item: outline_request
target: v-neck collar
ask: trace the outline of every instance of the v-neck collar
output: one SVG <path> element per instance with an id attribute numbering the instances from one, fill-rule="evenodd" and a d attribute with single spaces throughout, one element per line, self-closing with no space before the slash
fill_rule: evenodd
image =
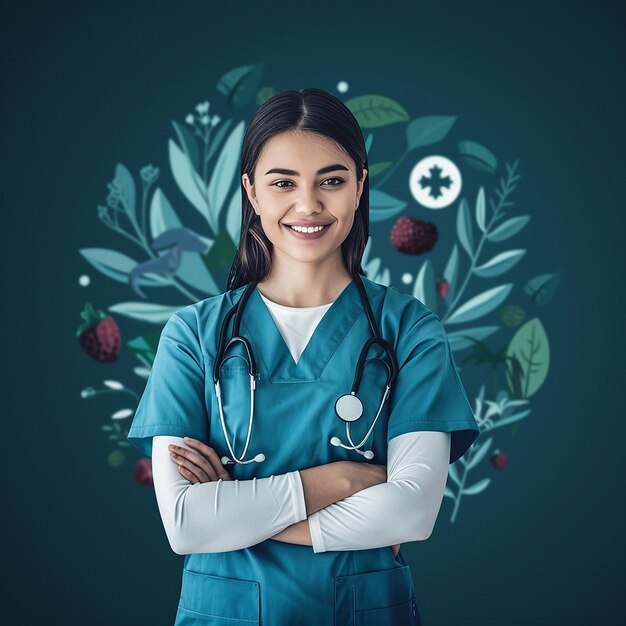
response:
<path id="1" fill-rule="evenodd" d="M 312 382 L 318 379 L 337 347 L 359 315 L 366 315 L 354 277 L 331 305 L 317 325 L 297 363 L 293 359 L 288 347 L 271 314 L 256 287 L 252 290 L 242 316 L 241 329 L 251 343 L 258 366 L 261 362 L 272 383 Z M 367 295 L 371 303 L 373 298 L 383 287 L 361 277 Z M 244 285 L 234 292 L 236 296 L 232 302 L 237 302 L 245 289 Z"/>

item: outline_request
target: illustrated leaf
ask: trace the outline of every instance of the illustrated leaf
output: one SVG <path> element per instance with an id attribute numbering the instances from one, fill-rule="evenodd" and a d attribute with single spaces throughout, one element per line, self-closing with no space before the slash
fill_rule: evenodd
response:
<path id="1" fill-rule="evenodd" d="M 192 205 L 197 209 L 210 226 L 209 207 L 205 193 L 203 181 L 191 163 L 189 159 L 171 138 L 168 143 L 169 151 L 169 160 L 173 176 L 181 191 Z"/>
<path id="2" fill-rule="evenodd" d="M 217 127 L 217 130 L 214 135 L 210 138 L 210 142 L 208 151 L 205 157 L 205 162 L 208 162 L 212 157 L 214 153 L 220 146 L 223 140 L 226 133 L 230 127 L 233 121 L 232 119 L 227 119 Z"/>
<path id="3" fill-rule="evenodd" d="M 437 294 L 435 276 L 432 263 L 430 259 L 425 259 L 416 278 L 413 290 L 413 295 L 433 311 L 437 313 Z"/>
<path id="4" fill-rule="evenodd" d="M 373 177 L 379 174 L 385 170 L 393 164 L 393 161 L 384 162 L 380 163 L 370 164 L 368 172 L 369 172 L 368 176 Z"/>
<path id="5" fill-rule="evenodd" d="M 373 139 L 374 139 L 373 133 L 369 132 L 365 141 L 365 144 L 366 152 L 369 156 L 370 149 L 373 143 Z"/>
<path id="6" fill-rule="evenodd" d="M 122 419 L 131 416 L 135 412 L 131 409 L 121 409 L 114 413 L 111 417 L 113 419 Z"/>
<path id="7" fill-rule="evenodd" d="M 407 149 L 410 150 L 420 147 L 427 146 L 442 140 L 447 136 L 458 116 L 423 116 L 412 120 L 407 127 L 406 133 L 407 141 Z"/>
<path id="8" fill-rule="evenodd" d="M 547 304 L 552 298 L 560 281 L 561 276 L 561 272 L 543 274 L 533 278 L 528 281 L 524 288 L 525 293 L 529 295 L 532 301 L 538 304 L 543 305 Z"/>
<path id="9" fill-rule="evenodd" d="M 172 314 L 179 310 L 181 307 L 175 307 L 144 302 L 122 302 L 108 307 L 109 311 L 123 315 L 132 319 L 159 324 L 163 324 L 168 321 Z"/>
<path id="10" fill-rule="evenodd" d="M 452 351 L 456 352 L 472 346 L 474 345 L 471 339 L 479 341 L 483 340 L 498 330 L 499 330 L 499 326 L 485 326 L 481 327 L 476 327 L 447 333 L 449 343 Z"/>
<path id="11" fill-rule="evenodd" d="M 240 239 L 240 235 L 242 215 L 242 194 L 240 186 L 237 185 L 229 203 L 226 214 L 226 229 L 235 247 L 238 247 Z"/>
<path id="12" fill-rule="evenodd" d="M 493 428 L 504 426 L 518 421 L 530 414 L 531 410 L 526 410 L 509 416 L 508 416 L 499 420 L 494 424 Z"/>
<path id="13" fill-rule="evenodd" d="M 512 218 L 503 222 L 491 231 L 486 233 L 486 237 L 489 241 L 496 242 L 505 240 L 513 236 L 523 229 L 530 219 L 529 215 L 524 215 Z"/>
<path id="14" fill-rule="evenodd" d="M 534 317 L 520 327 L 512 338 L 507 350 L 507 357 L 517 359 L 520 365 L 522 374 L 520 394 L 522 398 L 528 398 L 538 391 L 546 379 L 550 362 L 550 350 L 548 338 L 544 327 L 539 318 Z M 515 387 L 508 370 L 506 371 L 507 381 L 512 391 Z"/>
<path id="15" fill-rule="evenodd" d="M 377 189 L 370 189 L 370 207 L 369 218 L 370 222 L 384 221 L 400 213 L 406 206 L 406 202 L 403 201 Z"/>
<path id="16" fill-rule="evenodd" d="M 103 384 L 108 387 L 115 390 L 119 390 L 124 389 L 124 385 L 120 382 L 115 380 L 105 380 L 104 379 Z"/>
<path id="17" fill-rule="evenodd" d="M 526 251 L 525 249 L 516 249 L 503 252 L 498 254 L 482 265 L 474 268 L 473 273 L 481 277 L 493 277 L 504 273 L 512 267 L 525 255 Z"/>
<path id="18" fill-rule="evenodd" d="M 462 493 L 465 495 L 476 495 L 480 493 L 485 490 L 492 480 L 490 478 L 486 478 L 479 481 L 473 485 L 469 487 L 463 489 Z"/>
<path id="19" fill-rule="evenodd" d="M 468 463 L 466 469 L 468 471 L 477 466 L 482 460 L 486 455 L 490 448 L 491 444 L 493 440 L 493 437 L 489 437 L 484 443 L 482 443 L 475 455 L 471 459 Z"/>
<path id="20" fill-rule="evenodd" d="M 82 256 L 94 267 L 99 271 L 110 278 L 118 282 L 128 283 L 128 275 L 136 266 L 138 263 L 126 255 L 113 250 L 101 248 L 86 248 L 79 251 Z M 158 274 L 152 273 L 146 273 L 137 280 L 139 284 L 152 287 L 168 286 L 171 284 L 168 279 Z"/>
<path id="21" fill-rule="evenodd" d="M 195 136 L 188 131 L 187 127 L 173 120 L 172 123 L 183 151 L 187 156 L 193 168 L 197 170 L 201 169 L 201 165 L 199 157 L 198 144 Z"/>
<path id="22" fill-rule="evenodd" d="M 457 220 L 456 224 L 457 230 L 457 235 L 461 244 L 471 258 L 473 257 L 473 235 L 471 225 L 470 213 L 468 203 L 464 197 L 460 202 L 457 214 Z"/>
<path id="23" fill-rule="evenodd" d="M 349 100 L 344 103 L 353 114 L 362 129 L 380 127 L 400 122 L 408 121 L 410 117 L 407 111 L 396 101 L 386 96 L 374 94 L 368 94 L 355 97 Z"/>
<path id="24" fill-rule="evenodd" d="M 243 66 L 230 70 L 220 78 L 216 87 L 217 91 L 226 97 L 229 107 L 234 110 L 241 110 L 246 108 L 249 104 L 253 103 L 262 79 L 264 63 L 259 62 L 255 64 Z"/>
<path id="25" fill-rule="evenodd" d="M 484 187 L 480 186 L 476 202 L 476 220 L 478 225 L 482 232 L 486 232 L 486 219 L 485 196 Z"/>
<path id="26" fill-rule="evenodd" d="M 487 290 L 470 299 L 458 308 L 447 320 L 448 324 L 468 322 L 490 312 L 502 303 L 506 298 L 513 287 L 513 283 L 508 283 Z"/>
<path id="27" fill-rule="evenodd" d="M 123 204 L 126 212 L 134 223 L 135 220 L 135 209 L 136 197 L 134 180 L 128 169 L 123 164 L 118 163 L 116 167 L 114 181 L 120 192 L 123 198 Z"/>
<path id="28" fill-rule="evenodd" d="M 238 165 L 239 155 L 244 132 L 244 123 L 242 120 L 235 128 L 226 140 L 213 170 L 207 190 L 209 205 L 209 224 L 214 234 L 218 233 L 218 224 L 219 216 L 226 198 L 231 187 L 236 169 Z"/>
<path id="29" fill-rule="evenodd" d="M 454 500 L 455 499 L 455 495 L 452 491 L 447 485 L 444 490 L 444 497 L 448 497 Z"/>
<path id="30" fill-rule="evenodd" d="M 461 486 L 461 481 L 459 477 L 458 472 L 456 468 L 456 461 L 455 463 L 449 464 L 448 467 L 448 472 L 451 479 L 459 486 Z"/>
<path id="31" fill-rule="evenodd" d="M 477 169 L 491 174 L 495 174 L 497 170 L 497 160 L 494 154 L 483 145 L 477 142 L 469 140 L 458 141 L 457 148 L 459 157 L 467 163 Z"/>
<path id="32" fill-rule="evenodd" d="M 452 301 L 456 292 L 459 262 L 458 255 L 458 247 L 456 242 L 453 247 L 444 271 L 444 278 L 449 284 L 449 289 L 445 299 Z"/>

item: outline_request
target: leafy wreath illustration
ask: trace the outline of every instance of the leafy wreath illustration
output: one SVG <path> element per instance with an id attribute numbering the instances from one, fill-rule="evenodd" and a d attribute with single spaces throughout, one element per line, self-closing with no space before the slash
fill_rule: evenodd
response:
<path id="1" fill-rule="evenodd" d="M 121 252 L 105 248 L 83 248 L 79 252 L 89 264 L 110 279 L 126 284 L 145 301 L 126 301 L 108 306 L 109 316 L 86 303 L 77 335 L 84 351 L 100 364 L 117 361 L 122 337 L 114 315 L 162 325 L 179 307 L 148 301 L 142 287 L 175 289 L 192 303 L 222 292 L 216 276 L 226 277 L 239 240 L 242 198 L 237 166 L 245 128 L 244 121 L 235 122 L 236 112 L 247 107 L 254 98 L 258 107 L 275 92 L 271 87 L 260 88 L 262 63 L 234 69 L 218 80 L 217 91 L 225 97 L 234 117 L 222 121 L 218 114 L 209 115 L 209 101 L 198 103 L 183 123 L 172 121 L 176 138 L 168 139 L 170 173 L 185 199 L 201 216 L 208 232 L 201 234 L 184 226 L 163 188 L 156 186 L 160 168 L 150 165 L 140 168 L 140 194 L 131 171 L 118 163 L 104 206 L 98 206 L 98 217 L 109 228 L 138 246 L 145 260 L 136 260 Z M 426 258 L 412 280 L 412 293 L 438 315 L 445 326 L 453 353 L 468 352 L 461 364 L 491 365 L 489 386 L 481 384 L 473 409 L 482 435 L 461 459 L 449 466 L 449 480 L 444 495 L 452 500 L 451 523 L 455 521 L 463 496 L 479 495 L 490 485 L 491 477 L 469 480 L 480 465 L 486 472 L 506 467 L 507 454 L 494 446 L 493 430 L 518 423 L 530 414 L 530 399 L 547 379 L 550 359 L 549 339 L 537 313 L 528 319 L 524 306 L 509 301 L 515 283 L 505 281 L 485 289 L 480 283 L 503 275 L 521 260 L 527 250 L 518 248 L 487 254 L 487 247 L 510 239 L 522 231 L 530 219 L 529 214 L 505 218 L 518 178 L 516 161 L 502 174 L 495 156 L 485 146 L 473 141 L 458 141 L 455 159 L 499 181 L 489 202 L 483 185 L 477 191 L 472 212 L 465 196 L 459 200 L 456 216 L 456 239 L 442 273 L 436 273 L 431 260 Z M 386 96 L 367 94 L 344 101 L 365 132 L 368 156 L 375 136 L 369 129 L 406 123 L 404 152 L 394 161 L 370 163 L 370 223 L 385 222 L 406 210 L 407 202 L 382 190 L 382 184 L 411 153 L 447 138 L 457 118 L 452 116 L 411 117 L 402 105 Z M 416 164 L 411 174 L 410 190 L 421 205 L 433 209 L 450 206 L 461 191 L 461 175 L 452 159 L 431 154 Z M 433 249 L 438 237 L 434 224 L 403 215 L 397 218 L 390 234 L 390 244 L 406 255 L 422 255 Z M 134 408 L 120 408 L 101 427 L 114 446 L 107 459 L 111 466 L 121 466 L 126 459 L 122 449 L 131 445 L 126 438 Z M 552 299 L 560 278 L 560 271 L 527 278 L 523 289 L 529 309 L 544 306 Z M 161 333 L 145 333 L 125 343 L 140 363 L 133 374 L 147 380 Z M 370 258 L 374 241 L 370 236 L 361 264 L 369 279 L 389 286 L 390 270 L 382 267 L 380 258 Z M 82 398 L 92 398 L 105 393 L 124 393 L 139 401 L 141 395 L 117 379 L 107 378 L 98 389 L 91 386 L 81 390 Z M 494 351 L 484 341 L 501 329 L 499 325 L 478 325 L 478 320 L 497 310 L 511 336 Z M 139 484 L 152 487 L 151 459 L 145 457 L 134 463 L 134 478 Z M 90 279 L 83 275 L 80 284 L 87 285 Z M 489 454 L 491 469 L 483 461 Z"/>

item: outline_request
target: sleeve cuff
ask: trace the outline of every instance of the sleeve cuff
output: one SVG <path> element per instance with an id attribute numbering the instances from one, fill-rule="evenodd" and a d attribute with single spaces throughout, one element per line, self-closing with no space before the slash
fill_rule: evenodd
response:
<path id="1" fill-rule="evenodd" d="M 299 471 L 294 471 L 289 473 L 292 490 L 293 498 L 292 497 L 294 511 L 295 523 L 307 519 L 306 504 L 303 485 Z"/>
<path id="2" fill-rule="evenodd" d="M 318 511 L 308 516 L 309 528 L 311 536 L 313 549 L 314 553 L 319 553 L 327 551 L 324 545 L 319 519 L 321 511 Z"/>

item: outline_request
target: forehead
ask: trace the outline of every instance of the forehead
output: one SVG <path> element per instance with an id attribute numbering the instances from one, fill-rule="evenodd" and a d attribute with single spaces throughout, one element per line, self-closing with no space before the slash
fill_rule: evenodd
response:
<path id="1" fill-rule="evenodd" d="M 289 167 L 303 172 L 307 170 L 314 171 L 331 163 L 343 163 L 350 169 L 350 158 L 340 145 L 330 138 L 321 134 L 307 131 L 292 131 L 278 134 L 269 139 L 265 144 L 259 157 L 258 164 L 262 164 L 262 167 Z"/>

